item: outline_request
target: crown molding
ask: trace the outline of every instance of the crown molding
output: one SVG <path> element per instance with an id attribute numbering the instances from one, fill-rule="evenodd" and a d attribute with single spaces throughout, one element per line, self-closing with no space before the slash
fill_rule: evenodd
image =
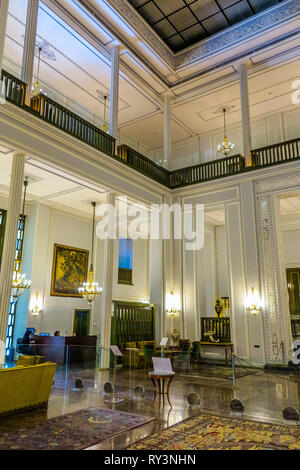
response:
<path id="1" fill-rule="evenodd" d="M 196 44 L 184 50 L 174 54 L 169 47 L 161 40 L 159 36 L 132 6 L 128 1 L 120 0 L 105 0 L 137 33 L 139 33 L 148 43 L 175 71 L 194 62 L 204 59 L 219 52 L 247 41 L 255 36 L 260 35 L 273 28 L 287 22 L 300 15 L 300 8 L 298 0 L 289 0 L 273 7 L 247 19 L 228 29 L 203 40 Z M 85 0 L 85 4 L 89 1 Z"/>
<path id="2" fill-rule="evenodd" d="M 229 48 L 253 38 L 253 37 L 261 34 L 300 15 L 300 7 L 299 0 L 290 0 L 273 7 L 247 19 L 228 29 L 202 41 L 194 46 L 176 54 L 175 67 L 176 69 L 195 61 L 204 59 L 211 55 L 215 54 Z"/>

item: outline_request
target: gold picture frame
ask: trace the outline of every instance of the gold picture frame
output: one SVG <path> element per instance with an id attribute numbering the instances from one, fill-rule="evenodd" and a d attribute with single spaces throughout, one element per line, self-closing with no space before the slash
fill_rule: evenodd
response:
<path id="1" fill-rule="evenodd" d="M 83 298 L 78 292 L 78 287 L 87 280 L 89 254 L 88 250 L 57 244 L 55 244 L 54 249 L 52 271 L 51 287 L 50 294 L 51 296 Z"/>

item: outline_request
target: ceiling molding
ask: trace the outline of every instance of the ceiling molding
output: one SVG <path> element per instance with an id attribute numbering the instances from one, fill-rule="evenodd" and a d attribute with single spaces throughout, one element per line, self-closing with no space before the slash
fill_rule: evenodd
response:
<path id="1" fill-rule="evenodd" d="M 228 29 L 202 41 L 198 45 L 192 46 L 187 50 L 176 54 L 175 68 L 178 68 L 200 59 L 204 59 L 217 52 L 223 51 L 228 48 L 249 40 L 256 36 L 261 35 L 274 27 L 287 22 L 300 15 L 299 8 L 299 0 L 288 0 L 247 19 Z"/>

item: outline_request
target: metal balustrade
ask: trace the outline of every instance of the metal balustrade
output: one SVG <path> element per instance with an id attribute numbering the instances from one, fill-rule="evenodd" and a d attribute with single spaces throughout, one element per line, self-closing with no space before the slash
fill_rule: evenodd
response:
<path id="1" fill-rule="evenodd" d="M 201 341 L 209 342 L 212 337 L 214 341 L 221 342 L 229 343 L 231 340 L 230 323 L 230 319 L 221 317 L 222 318 L 212 317 L 201 317 Z"/>
<path id="2" fill-rule="evenodd" d="M 154 162 L 133 149 L 125 145 L 118 146 L 118 156 L 130 166 L 149 177 L 162 184 L 169 187 L 170 183 L 170 172 L 164 168 L 158 165 Z"/>
<path id="3" fill-rule="evenodd" d="M 118 270 L 118 283 L 121 284 L 133 285 L 132 281 L 133 271 L 132 269 L 122 268 L 119 267 Z"/>
<path id="4" fill-rule="evenodd" d="M 293 160 L 300 158 L 300 138 L 292 140 L 275 144 L 269 146 L 254 150 L 251 152 L 252 158 L 252 164 L 255 168 L 268 166 L 285 162 Z"/>
<path id="5" fill-rule="evenodd" d="M 244 158 L 240 155 L 236 155 L 197 165 L 173 171 L 170 175 L 170 187 L 173 188 L 184 186 L 211 180 L 226 176 L 230 176 L 241 172 L 244 168 Z"/>
<path id="6" fill-rule="evenodd" d="M 155 307 L 152 305 L 135 303 L 119 302 L 115 302 L 114 313 L 112 320 L 112 338 L 113 344 L 123 347 L 125 343 L 140 341 L 149 341 L 154 339 L 155 335 Z"/>
<path id="7" fill-rule="evenodd" d="M 88 144 L 108 154 L 114 155 L 115 151 L 115 139 L 111 136 L 96 127 L 65 108 L 41 93 L 31 98 L 31 109 L 44 119 L 54 125 L 78 138 Z"/>
<path id="8" fill-rule="evenodd" d="M 4 92 L 6 100 L 20 106 L 24 105 L 26 89 L 26 84 L 12 75 L 7 72 L 2 71 L 1 77 L 2 85 L 2 91 Z"/>
<path id="9" fill-rule="evenodd" d="M 246 170 L 252 170 L 281 163 L 293 161 L 300 158 L 300 138 L 272 145 L 251 151 L 253 166 L 245 168 L 245 163 L 243 155 L 236 155 L 223 158 L 177 170 L 171 172 L 126 145 L 122 145 L 117 148 L 117 155 L 115 155 L 115 139 L 109 135 L 41 93 L 32 97 L 30 107 L 24 103 L 27 85 L 6 71 L 2 70 L 1 77 L 6 100 L 30 112 L 66 132 L 123 163 L 168 188 L 173 189 L 238 174 Z"/>

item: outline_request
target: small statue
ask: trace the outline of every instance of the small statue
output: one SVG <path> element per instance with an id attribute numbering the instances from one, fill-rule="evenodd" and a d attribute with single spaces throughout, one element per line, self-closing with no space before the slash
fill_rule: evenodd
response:
<path id="1" fill-rule="evenodd" d="M 204 335 L 205 336 L 209 338 L 209 342 L 214 343 L 218 343 L 219 341 L 219 339 L 216 340 L 214 337 L 215 333 L 216 335 L 215 331 L 211 330 L 209 330 L 205 332 Z"/>
<path id="2" fill-rule="evenodd" d="M 171 346 L 174 347 L 178 347 L 179 345 L 180 334 L 179 333 L 174 327 L 173 332 L 171 332 Z"/>

